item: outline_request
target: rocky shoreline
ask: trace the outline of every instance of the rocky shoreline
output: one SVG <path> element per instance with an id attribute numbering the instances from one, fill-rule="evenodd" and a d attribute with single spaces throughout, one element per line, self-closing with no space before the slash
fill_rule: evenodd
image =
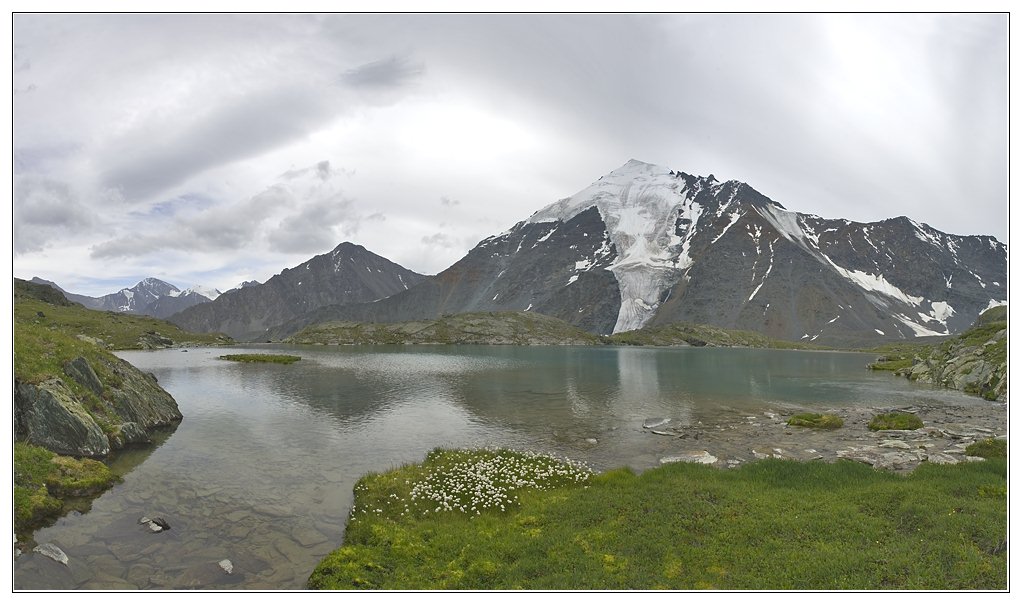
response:
<path id="1" fill-rule="evenodd" d="M 987 438 L 1007 439 L 1007 406 L 1003 403 L 988 403 L 979 399 L 976 405 L 921 405 L 896 411 L 917 414 L 925 424 L 917 430 L 892 430 L 870 431 L 867 426 L 873 415 L 895 411 L 890 408 L 869 406 L 819 411 L 844 418 L 844 426 L 837 429 L 816 429 L 788 426 L 789 416 L 806 410 L 777 408 L 754 415 L 737 413 L 735 417 L 712 425 L 686 425 L 670 419 L 647 419 L 642 426 L 654 438 L 663 441 L 661 464 L 679 461 L 697 462 L 727 468 L 735 467 L 751 461 L 769 458 L 834 461 L 840 459 L 858 461 L 876 468 L 900 472 L 909 472 L 925 461 L 942 464 L 953 464 L 975 459 L 964 454 L 968 445 Z"/>

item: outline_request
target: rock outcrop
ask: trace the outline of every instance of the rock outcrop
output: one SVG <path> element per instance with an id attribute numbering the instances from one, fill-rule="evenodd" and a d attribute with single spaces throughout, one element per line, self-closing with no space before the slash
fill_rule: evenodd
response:
<path id="1" fill-rule="evenodd" d="M 926 382 L 980 396 L 988 400 L 1003 402 L 1007 401 L 1008 377 L 1008 345 L 1007 306 L 998 306 L 983 312 L 971 329 L 939 344 L 910 351 L 882 356 L 868 368 L 879 370 L 889 370 L 913 380 Z"/>
<path id="2" fill-rule="evenodd" d="M 79 356 L 63 365 L 67 379 L 53 378 L 34 384 L 15 379 L 14 402 L 15 439 L 41 446 L 59 454 L 94 457 L 104 457 L 114 450 L 133 444 L 149 442 L 150 431 L 179 422 L 182 416 L 174 399 L 158 385 L 154 377 L 107 353 L 102 359 L 107 383 L 103 383 L 90 362 Z"/>
<path id="3" fill-rule="evenodd" d="M 927 382 L 977 395 L 989 400 L 1005 402 L 1007 397 L 1008 365 L 1005 353 L 1007 345 L 1007 329 L 1003 328 L 981 343 L 971 343 L 962 339 L 954 339 L 942 346 L 935 347 L 927 357 L 916 360 L 914 365 L 898 372 L 912 380 Z"/>

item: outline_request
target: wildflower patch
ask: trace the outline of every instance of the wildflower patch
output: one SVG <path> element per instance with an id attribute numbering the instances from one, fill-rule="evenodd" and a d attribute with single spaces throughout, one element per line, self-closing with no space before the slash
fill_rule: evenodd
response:
<path id="1" fill-rule="evenodd" d="M 585 483 L 594 472 L 584 464 L 547 454 L 499 449 L 453 450 L 437 449 L 428 454 L 423 463 L 406 467 L 385 474 L 368 476 L 355 485 L 356 501 L 351 514 L 351 520 L 369 517 L 401 518 L 406 516 L 421 517 L 450 512 L 478 516 L 488 511 L 506 511 L 519 503 L 518 492 L 528 489 L 540 490 Z"/>

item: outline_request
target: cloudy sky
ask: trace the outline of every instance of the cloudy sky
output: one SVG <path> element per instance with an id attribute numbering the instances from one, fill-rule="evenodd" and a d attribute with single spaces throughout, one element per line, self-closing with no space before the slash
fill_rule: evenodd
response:
<path id="1" fill-rule="evenodd" d="M 260 280 L 350 240 L 420 273 L 440 272 L 483 240 L 634 158 L 695 174 L 742 180 L 791 210 L 866 222 L 904 215 L 950 233 L 992 235 L 1007 242 L 1007 17 L 1003 15 L 395 15 L 17 15 L 13 19 L 13 264 L 16 277 L 42 276 L 80 294 L 103 295 L 152 275 L 183 287 L 200 284 L 225 290 L 244 280 Z"/>

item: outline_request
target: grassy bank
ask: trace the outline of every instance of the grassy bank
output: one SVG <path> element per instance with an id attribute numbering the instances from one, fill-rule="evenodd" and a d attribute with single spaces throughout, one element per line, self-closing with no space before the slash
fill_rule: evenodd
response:
<path id="1" fill-rule="evenodd" d="M 820 463 L 765 460 L 727 471 L 693 464 L 671 464 L 637 475 L 625 470 L 563 478 L 547 489 L 519 488 L 513 502 L 481 512 L 426 505 L 414 497 L 457 476 L 459 490 L 468 495 L 490 482 L 487 474 L 454 473 L 450 460 L 478 458 L 485 467 L 490 455 L 480 452 L 455 455 L 436 453 L 424 463 L 365 478 L 356 486 L 356 499 L 343 546 L 323 560 L 308 580 L 311 588 L 330 589 L 1003 589 L 1007 587 L 1007 528 L 1006 463 L 1004 459 L 947 466 L 924 464 L 906 476 L 880 472 L 855 462 Z"/>
<path id="2" fill-rule="evenodd" d="M 55 517 L 62 512 L 64 505 L 62 498 L 97 494 L 112 486 L 119 478 L 105 465 L 98 461 L 57 455 L 46 449 L 16 441 L 13 452 L 14 472 L 13 501 L 15 518 L 14 527 L 16 532 L 23 532 L 31 529 L 42 522 Z"/>

